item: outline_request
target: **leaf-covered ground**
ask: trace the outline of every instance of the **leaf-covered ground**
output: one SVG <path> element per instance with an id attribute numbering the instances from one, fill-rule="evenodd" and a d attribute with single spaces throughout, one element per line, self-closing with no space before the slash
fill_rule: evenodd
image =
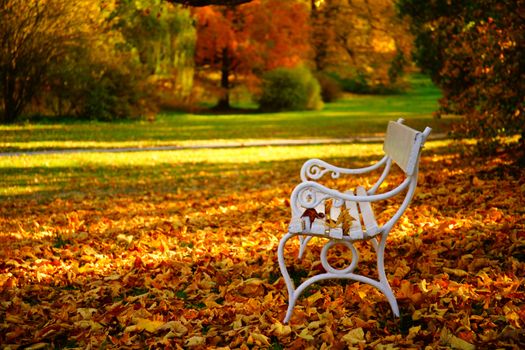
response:
<path id="1" fill-rule="evenodd" d="M 368 285 L 339 281 L 316 284 L 299 300 L 290 324 L 282 324 L 287 305 L 287 291 L 277 265 L 277 243 L 285 232 L 289 218 L 288 196 L 299 180 L 298 171 L 304 159 L 279 161 L 200 165 L 183 171 L 175 165 L 155 171 L 149 169 L 136 180 L 129 169 L 121 169 L 120 177 L 131 176 L 135 181 L 124 189 L 120 182 L 101 183 L 99 172 L 91 179 L 41 195 L 22 195 L 0 198 L 0 343 L 5 348 L 103 348 L 107 349 L 164 348 L 294 348 L 419 349 L 452 348 L 463 349 L 486 348 L 517 349 L 525 347 L 525 170 L 510 165 L 506 155 L 492 159 L 463 157 L 448 147 L 426 150 L 422 159 L 419 187 L 413 202 L 391 234 L 386 251 L 386 270 L 401 308 L 401 318 L 394 318 L 385 297 Z M 287 246 L 288 260 L 295 281 L 320 272 L 318 258 L 322 241 L 312 241 L 302 261 L 297 260 L 298 243 L 294 241 Z M 358 271 L 373 276 L 374 260 L 368 244 L 359 244 L 363 260 Z M 35 176 L 35 181 L 58 181 L 61 172 Z M 372 158 L 354 158 L 360 166 L 370 162 Z"/>

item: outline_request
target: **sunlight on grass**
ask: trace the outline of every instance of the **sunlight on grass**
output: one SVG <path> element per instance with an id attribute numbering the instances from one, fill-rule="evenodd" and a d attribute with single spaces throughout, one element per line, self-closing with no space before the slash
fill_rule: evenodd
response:
<path id="1" fill-rule="evenodd" d="M 298 174 L 301 161 L 311 158 L 337 159 L 340 166 L 353 166 L 352 160 L 358 159 L 373 162 L 382 157 L 382 145 L 378 143 L 368 144 L 344 144 L 274 147 L 252 147 L 229 149 L 206 149 L 167 151 L 110 153 L 87 152 L 85 153 L 0 157 L 0 172 L 4 175 L 0 183 L 0 196 L 8 196 L 29 195 L 41 192 L 53 192 L 63 188 L 63 193 L 80 192 L 89 188 L 106 188 L 111 192 L 118 190 L 120 184 L 140 183 L 150 179 L 166 180 L 165 186 L 177 187 L 177 181 L 186 181 L 194 177 L 199 177 L 199 172 L 228 173 L 235 172 L 245 164 L 253 168 L 263 168 L 271 166 L 278 169 L 281 165 L 275 163 L 282 162 L 283 168 L 293 160 Z M 447 141 L 432 141 L 427 144 L 426 148 L 437 148 L 446 146 Z"/>

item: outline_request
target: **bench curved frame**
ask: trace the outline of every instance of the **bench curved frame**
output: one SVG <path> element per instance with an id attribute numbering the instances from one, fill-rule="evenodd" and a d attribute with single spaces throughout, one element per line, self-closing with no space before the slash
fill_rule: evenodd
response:
<path id="1" fill-rule="evenodd" d="M 384 263 L 384 255 L 388 234 L 409 205 L 416 189 L 420 154 L 424 144 L 431 131 L 428 126 L 422 133 L 402 124 L 404 120 L 389 123 L 383 147 L 385 153 L 384 157 L 372 166 L 354 169 L 338 167 L 318 159 L 311 159 L 304 163 L 300 173 L 302 182 L 294 188 L 290 200 L 292 215 L 287 234 L 281 238 L 278 249 L 279 266 L 288 290 L 288 306 L 284 322 L 289 322 L 298 298 L 305 289 L 316 282 L 331 279 L 349 279 L 368 284 L 376 288 L 385 295 L 395 316 L 399 318 L 399 310 L 396 298 L 386 276 Z M 288 271 L 285 256 L 285 244 L 296 235 L 300 239 L 299 259 L 301 259 L 308 243 L 314 236 L 327 240 L 321 251 L 320 260 L 325 272 L 309 278 L 296 287 Z M 368 190 L 360 186 L 354 191 L 341 192 L 324 186 L 316 181 L 328 174 L 333 178 L 338 178 L 342 175 L 360 175 L 382 168 L 385 168 L 375 184 Z M 377 255 L 377 280 L 354 272 L 359 260 L 359 253 L 353 244 L 357 241 L 370 241 Z M 372 203 L 404 194 L 405 197 L 398 209 L 384 224 L 378 225 L 372 209 Z M 352 252 L 352 260 L 348 268 L 338 269 L 331 266 L 327 257 L 329 249 L 338 243 L 345 246 Z M 399 166 L 405 174 L 405 179 L 395 188 L 387 192 L 378 194 L 378 190 L 387 177 L 393 164 Z M 335 224 L 331 218 L 343 217 L 347 220 L 338 220 Z"/>

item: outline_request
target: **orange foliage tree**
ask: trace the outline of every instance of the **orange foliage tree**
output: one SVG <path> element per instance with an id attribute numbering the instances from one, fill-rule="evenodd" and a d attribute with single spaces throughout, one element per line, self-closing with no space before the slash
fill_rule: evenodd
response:
<path id="1" fill-rule="evenodd" d="M 408 57 L 411 51 L 412 39 L 405 21 L 396 16 L 395 2 L 391 0 L 326 0 L 320 1 L 312 0 L 311 4 L 312 30 L 312 45 L 315 52 L 313 60 L 318 71 L 328 72 L 346 81 L 345 88 L 353 92 L 385 92 L 393 88 L 404 71 L 404 67 L 408 64 Z"/>
<path id="2" fill-rule="evenodd" d="M 238 82 L 242 80 L 249 85 L 253 82 L 265 71 L 278 67 L 291 67 L 296 65 L 306 58 L 309 52 L 309 47 L 308 43 L 309 33 L 308 9 L 304 3 L 299 1 L 255 0 L 247 4 L 234 7 L 209 6 L 195 9 L 195 14 L 197 22 L 197 40 L 195 60 L 196 66 L 206 77 L 210 77 L 212 73 L 220 72 L 220 91 L 219 108 L 229 108 L 230 104 L 229 95 L 233 82 Z"/>

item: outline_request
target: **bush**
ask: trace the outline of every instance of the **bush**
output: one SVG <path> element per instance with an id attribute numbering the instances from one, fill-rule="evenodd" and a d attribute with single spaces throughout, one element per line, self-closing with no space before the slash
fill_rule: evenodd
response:
<path id="1" fill-rule="evenodd" d="M 355 94 L 387 95 L 404 93 L 407 88 L 406 84 L 402 79 L 396 78 L 397 82 L 393 83 L 378 82 L 372 83 L 370 82 L 371 78 L 365 73 L 359 72 L 352 76 L 339 76 L 334 74 L 333 78 L 341 87 L 343 91 Z"/>
<path id="2" fill-rule="evenodd" d="M 345 92 L 353 93 L 358 94 L 367 94 L 371 93 L 371 88 L 369 84 L 369 77 L 363 72 L 359 71 L 354 74 L 350 75 L 346 74 L 342 75 L 335 75 L 334 78 L 340 85 Z"/>
<path id="3" fill-rule="evenodd" d="M 93 81 L 85 97 L 84 106 L 80 113 L 82 117 L 93 120 L 109 121 L 125 119 L 135 119 L 143 116 L 147 113 L 150 106 L 146 106 L 144 101 L 150 101 L 152 96 L 147 96 L 142 82 L 137 79 L 133 74 L 127 73 L 115 68 L 111 68 L 106 70 L 102 76 L 98 79 Z"/>
<path id="4" fill-rule="evenodd" d="M 272 111 L 293 110 L 317 110 L 322 108 L 323 104 L 321 96 L 321 87 L 317 80 L 307 68 L 303 67 L 298 67 L 294 68 L 278 68 L 268 72 L 263 75 L 262 84 L 262 92 L 258 102 L 262 110 Z"/>
<path id="5" fill-rule="evenodd" d="M 323 102 L 332 102 L 338 100 L 342 95 L 342 88 L 340 84 L 337 80 L 330 76 L 322 72 L 315 75 L 320 85 L 321 89 L 321 94 Z"/>

